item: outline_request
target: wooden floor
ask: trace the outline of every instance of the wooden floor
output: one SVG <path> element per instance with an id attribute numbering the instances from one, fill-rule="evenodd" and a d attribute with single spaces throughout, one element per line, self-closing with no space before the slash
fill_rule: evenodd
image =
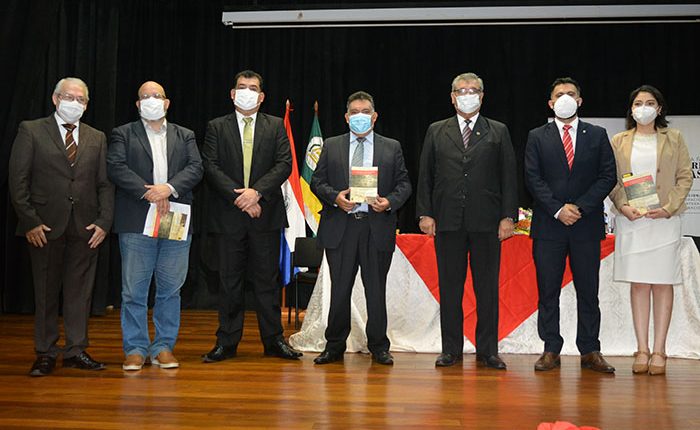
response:
<path id="1" fill-rule="evenodd" d="M 539 422 L 563 420 L 604 429 L 700 429 L 700 361 L 671 359 L 666 377 L 632 376 L 630 356 L 608 358 L 619 370 L 613 377 L 579 369 L 577 357 L 562 357 L 562 369 L 544 373 L 533 372 L 534 355 L 504 355 L 509 368 L 504 372 L 476 368 L 473 355 L 466 356 L 462 366 L 436 370 L 433 354 L 394 353 L 396 364 L 392 367 L 373 365 L 366 354 L 346 354 L 345 363 L 317 367 L 311 362 L 316 353 L 307 353 L 299 363 L 263 357 L 254 316 L 249 314 L 238 358 L 215 364 L 202 364 L 199 357 L 212 346 L 218 317 L 211 311 L 184 311 L 180 337 L 175 353 L 181 362 L 181 369 L 167 370 L 151 367 L 135 373 L 123 372 L 118 312 L 91 320 L 91 355 L 108 363 L 108 370 L 97 372 L 58 368 L 50 377 L 32 378 L 27 373 L 33 360 L 32 316 L 0 315 L 0 428 L 82 428 L 86 429 L 167 428 L 358 428 L 423 428 L 536 429 Z"/>

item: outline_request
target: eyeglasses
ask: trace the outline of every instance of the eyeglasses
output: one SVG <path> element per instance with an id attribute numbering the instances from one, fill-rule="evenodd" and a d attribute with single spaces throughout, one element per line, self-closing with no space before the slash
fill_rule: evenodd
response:
<path id="1" fill-rule="evenodd" d="M 159 100 L 163 100 L 167 98 L 166 97 L 164 94 L 156 93 L 152 93 L 154 94 L 144 94 L 139 96 L 139 100 L 144 100 L 150 98 L 154 98 Z"/>
<path id="2" fill-rule="evenodd" d="M 459 88 L 452 91 L 460 95 L 464 95 L 471 94 L 469 95 L 476 94 L 480 94 L 484 91 L 483 90 L 479 88 Z"/>
<path id="3" fill-rule="evenodd" d="M 76 101 L 76 100 L 81 104 L 85 105 L 88 101 L 85 97 L 81 96 L 77 96 L 77 97 L 71 94 L 65 93 L 58 93 L 57 96 L 60 100 L 71 102 Z"/>

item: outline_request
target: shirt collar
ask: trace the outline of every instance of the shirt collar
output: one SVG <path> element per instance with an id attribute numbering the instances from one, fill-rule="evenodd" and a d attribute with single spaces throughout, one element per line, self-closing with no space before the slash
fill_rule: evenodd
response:
<path id="1" fill-rule="evenodd" d="M 244 123 L 242 119 L 248 117 L 253 118 L 253 124 L 255 124 L 257 117 L 257 111 L 252 114 L 248 116 L 245 116 L 242 114 L 237 110 L 235 110 L 235 113 L 237 118 L 237 122 L 240 124 L 240 123 Z"/>
<path id="2" fill-rule="evenodd" d="M 477 120 L 479 116 L 480 112 L 478 112 L 472 116 L 469 120 L 470 121 L 469 125 L 472 131 L 474 127 Z M 457 115 L 457 120 L 461 130 L 463 126 L 466 120 L 466 119 L 458 114 Z"/>
<path id="3" fill-rule="evenodd" d="M 365 140 L 365 143 L 373 144 L 374 135 L 374 131 L 372 129 L 368 135 L 364 136 Z M 350 132 L 350 142 L 351 144 L 357 141 L 357 135 L 356 135 L 352 132 Z"/>
<path id="4" fill-rule="evenodd" d="M 54 117 L 57 123 L 61 130 L 67 130 L 62 125 L 68 123 L 60 117 L 56 111 L 54 114 Z M 75 129 L 73 130 L 77 130 L 78 129 L 80 124 L 80 120 L 79 120 L 73 125 L 75 125 Z"/>
<path id="5" fill-rule="evenodd" d="M 161 134 L 166 132 L 167 128 L 167 120 L 164 120 L 161 126 L 160 130 L 156 131 L 149 127 L 148 122 L 142 118 L 141 117 L 142 122 L 147 133 L 150 132 L 150 133 Z"/>
<path id="6" fill-rule="evenodd" d="M 572 122 L 567 125 L 571 125 L 571 131 L 575 133 L 577 131 L 579 123 L 579 120 L 578 115 Z M 563 133 L 563 128 L 566 124 L 562 122 L 562 121 L 555 117 L 554 121 L 559 131 Z"/>

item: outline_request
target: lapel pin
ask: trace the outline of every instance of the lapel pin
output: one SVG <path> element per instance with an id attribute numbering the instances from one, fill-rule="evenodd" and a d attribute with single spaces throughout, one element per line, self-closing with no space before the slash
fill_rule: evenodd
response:
<path id="1" fill-rule="evenodd" d="M 476 133 L 477 136 L 480 136 L 480 132 L 478 130 Z"/>
<path id="2" fill-rule="evenodd" d="M 582 133 L 586 133 L 586 132 L 585 128 L 583 131 L 582 129 Z"/>

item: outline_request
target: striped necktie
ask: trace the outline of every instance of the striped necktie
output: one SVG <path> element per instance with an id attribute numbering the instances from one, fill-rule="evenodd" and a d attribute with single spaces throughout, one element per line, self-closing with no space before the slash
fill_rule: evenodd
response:
<path id="1" fill-rule="evenodd" d="M 466 149 L 467 149 L 469 142 L 470 137 L 472 133 L 472 131 L 469 125 L 471 121 L 472 120 L 468 119 L 464 121 L 465 123 L 465 127 L 462 136 L 464 147 Z"/>
<path id="2" fill-rule="evenodd" d="M 65 138 L 65 144 L 66 154 L 72 168 L 75 163 L 77 152 L 77 145 L 74 139 L 73 132 L 77 125 L 71 124 L 61 124 L 67 131 Z"/>
<path id="3" fill-rule="evenodd" d="M 563 144 L 569 169 L 570 171 L 573 165 L 574 153 L 572 140 L 569 130 L 573 127 L 567 124 L 563 126 Z"/>

